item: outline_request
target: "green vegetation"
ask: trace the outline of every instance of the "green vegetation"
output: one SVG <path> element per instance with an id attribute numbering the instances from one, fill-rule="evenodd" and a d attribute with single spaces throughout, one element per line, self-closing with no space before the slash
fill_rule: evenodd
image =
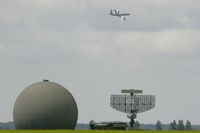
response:
<path id="1" fill-rule="evenodd" d="M 0 133 L 125 133 L 123 132 L 130 133 L 200 133 L 200 131 L 121 131 L 105 130 L 0 130 Z"/>

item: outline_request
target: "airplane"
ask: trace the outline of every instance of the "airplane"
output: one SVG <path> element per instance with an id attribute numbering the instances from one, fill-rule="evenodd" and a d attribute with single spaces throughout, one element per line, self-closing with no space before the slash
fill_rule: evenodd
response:
<path id="1" fill-rule="evenodd" d="M 115 16 L 120 17 L 121 20 L 124 21 L 126 20 L 125 16 L 131 15 L 128 13 L 120 13 L 120 11 L 115 9 L 111 9 L 113 10 L 110 10 L 110 14 L 111 16 Z"/>

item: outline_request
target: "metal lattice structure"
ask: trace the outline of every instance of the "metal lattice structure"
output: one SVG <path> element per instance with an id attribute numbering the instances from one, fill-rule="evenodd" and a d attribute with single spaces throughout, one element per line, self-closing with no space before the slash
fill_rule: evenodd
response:
<path id="1" fill-rule="evenodd" d="M 133 94 L 136 93 L 142 93 L 142 90 L 134 90 L 130 89 L 132 90 L 122 90 L 122 93 L 130 93 L 130 95 L 111 95 L 110 100 L 110 106 L 115 109 L 121 112 L 126 113 L 128 114 L 128 118 L 132 119 L 131 120 L 130 122 L 130 126 L 132 129 L 135 122 L 134 119 L 136 118 L 136 114 L 139 113 L 141 113 L 149 110 L 155 107 L 155 96 L 153 95 L 145 95 Z"/>
<path id="2" fill-rule="evenodd" d="M 155 107 L 155 96 L 151 95 L 135 95 L 131 96 L 125 95 L 111 95 L 110 100 L 111 107 L 121 112 L 128 113 L 129 113 L 133 110 L 136 110 L 138 114 L 139 113 L 144 112 L 149 110 Z"/>

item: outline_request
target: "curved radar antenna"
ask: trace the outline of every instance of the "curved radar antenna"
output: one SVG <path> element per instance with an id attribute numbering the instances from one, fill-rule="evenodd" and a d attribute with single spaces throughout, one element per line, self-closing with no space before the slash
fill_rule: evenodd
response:
<path id="1" fill-rule="evenodd" d="M 155 95 L 142 95 L 138 93 L 142 93 L 142 90 L 138 90 L 131 89 L 127 90 L 123 90 L 120 92 L 124 93 L 127 93 L 131 95 L 111 95 L 110 98 L 110 106 L 115 109 L 121 112 L 126 113 L 127 113 L 127 116 L 130 120 L 130 128 L 133 129 L 135 123 L 134 119 L 136 118 L 137 113 L 141 113 L 149 110 L 155 107 Z"/>

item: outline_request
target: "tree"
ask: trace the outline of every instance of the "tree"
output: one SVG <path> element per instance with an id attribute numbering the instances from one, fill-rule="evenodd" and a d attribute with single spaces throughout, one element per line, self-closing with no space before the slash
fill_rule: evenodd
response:
<path id="1" fill-rule="evenodd" d="M 191 124 L 189 120 L 186 121 L 185 129 L 188 130 L 192 130 L 192 128 Z"/>
<path id="2" fill-rule="evenodd" d="M 90 129 L 92 129 L 93 130 L 95 125 L 95 121 L 94 120 L 90 120 L 89 125 L 90 125 Z"/>
<path id="3" fill-rule="evenodd" d="M 180 130 L 185 130 L 185 127 L 183 123 L 183 120 L 179 120 L 178 122 L 177 129 Z"/>
<path id="4" fill-rule="evenodd" d="M 134 125 L 134 129 L 137 130 L 141 129 L 140 128 L 140 124 L 139 121 L 136 121 Z"/>
<path id="5" fill-rule="evenodd" d="M 177 130 L 177 125 L 175 119 L 174 121 L 170 123 L 170 130 Z"/>
<path id="6" fill-rule="evenodd" d="M 160 121 L 158 120 L 156 124 L 156 129 L 158 130 L 162 130 L 162 125 Z"/>

